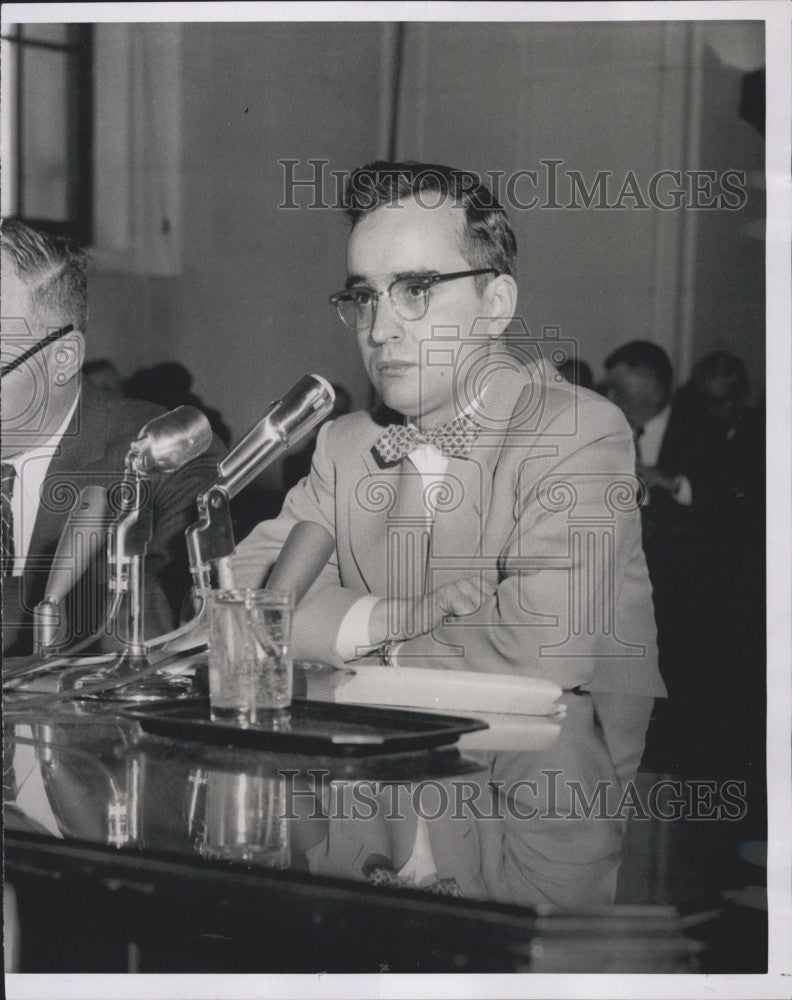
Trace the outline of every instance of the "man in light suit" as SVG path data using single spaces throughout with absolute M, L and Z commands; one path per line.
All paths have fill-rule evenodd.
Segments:
M 330 298 L 356 336 L 366 370 L 387 411 L 357 412 L 326 424 L 320 432 L 310 475 L 289 493 L 281 516 L 258 526 L 236 551 L 236 580 L 245 585 L 261 584 L 294 523 L 304 520 L 322 524 L 336 540 L 335 554 L 302 603 L 295 618 L 295 656 L 340 665 L 373 650 L 391 663 L 549 677 L 566 689 L 578 686 L 650 696 L 664 693 L 657 672 L 650 590 L 641 545 L 638 506 L 628 495 L 635 486 L 631 433 L 619 410 L 596 395 L 568 384 L 542 357 L 553 345 L 527 336 L 506 347 L 501 339 L 516 310 L 515 240 L 504 213 L 484 185 L 472 190 L 469 174 L 427 165 L 374 164 L 351 175 L 347 212 L 352 222 L 346 289 Z M 583 607 L 570 591 L 596 559 L 606 559 L 604 585 L 586 595 Z M 416 529 L 401 540 L 414 556 L 402 565 L 388 548 L 402 522 Z M 607 543 L 580 548 L 576 525 L 606 527 Z M 423 489 L 423 502 L 406 511 L 400 496 Z
M 295 522 L 308 521 L 322 525 L 335 539 L 335 553 L 298 608 L 294 620 L 294 657 L 342 666 L 346 662 L 511 674 L 553 679 L 565 689 L 585 688 L 596 705 L 590 736 L 609 758 L 605 780 L 628 781 L 638 766 L 653 697 L 665 694 L 658 671 L 651 593 L 641 545 L 631 429 L 615 405 L 568 383 L 543 356 L 558 345 L 526 335 L 503 342 L 516 309 L 515 241 L 505 213 L 487 188 L 467 173 L 433 165 L 377 163 L 354 172 L 348 184 L 346 206 L 352 229 L 348 247 L 346 287 L 329 299 L 356 338 L 367 373 L 384 405 L 372 412 L 356 412 L 324 425 L 319 434 L 310 475 L 289 492 L 279 518 L 259 525 L 238 548 L 234 567 L 239 585 L 260 586 Z M 343 848 L 369 832 L 350 829 L 313 855 L 318 871 L 348 874 Z M 612 895 L 620 834 L 617 830 L 601 853 Z M 541 866 L 547 829 L 540 846 L 525 846 L 524 864 Z M 442 858 L 444 834 L 430 825 L 430 844 Z M 423 853 L 408 821 L 408 835 L 399 841 Z M 416 867 L 402 852 L 393 863 L 397 871 Z M 567 759 L 573 778 L 585 754 Z M 599 888 L 589 902 L 607 902 Z M 521 902 L 540 902 L 528 893 Z

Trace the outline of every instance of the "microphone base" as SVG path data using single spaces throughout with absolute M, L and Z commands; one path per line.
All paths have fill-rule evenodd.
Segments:
M 130 681 L 127 685 L 92 694 L 80 695 L 78 688 L 75 693 L 77 697 L 86 700 L 117 703 L 145 703 L 194 699 L 200 696 L 200 692 L 195 688 L 192 678 L 180 676 L 174 677 L 164 673 L 157 675 L 153 675 L 139 682 Z
M 82 675 L 74 684 L 72 690 L 76 698 L 95 702 L 138 703 L 181 700 L 199 697 L 202 693 L 195 684 L 192 676 L 170 673 L 164 670 L 157 670 L 147 658 L 123 652 L 114 664 L 103 670 Z M 113 685 L 100 690 L 82 692 L 81 689 L 100 684 Z

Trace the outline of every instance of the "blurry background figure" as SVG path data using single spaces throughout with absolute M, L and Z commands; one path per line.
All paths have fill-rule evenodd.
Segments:
M 722 351 L 709 354 L 695 365 L 690 381 L 672 396 L 673 370 L 664 349 L 649 341 L 633 341 L 617 349 L 605 360 L 607 397 L 622 409 L 632 429 L 635 441 L 637 471 L 649 491 L 647 507 L 652 509 L 652 518 L 645 518 L 645 529 L 662 516 L 707 536 L 752 530 L 762 518 L 764 502 L 764 452 L 763 431 L 759 415 L 747 407 L 748 381 L 744 365 L 737 357 Z
M 633 432 L 636 457 L 636 471 L 648 491 L 644 506 L 652 505 L 654 510 L 664 511 L 667 517 L 684 517 L 679 508 L 691 507 L 692 489 L 688 475 L 690 467 L 682 445 L 687 439 L 688 430 L 684 416 L 680 419 L 676 406 L 671 403 L 673 370 L 666 352 L 657 344 L 647 341 L 632 341 L 615 350 L 605 361 L 606 375 L 605 386 L 607 397 L 622 410 Z
M 764 432 L 759 414 L 747 407 L 748 381 L 744 365 L 736 356 L 718 351 L 698 361 L 688 383 L 672 394 L 673 370 L 667 355 L 656 343 L 635 340 L 615 350 L 606 361 L 606 395 L 622 409 L 632 429 L 636 448 L 636 471 L 649 491 L 642 512 L 643 543 L 653 588 L 661 671 L 669 690 L 671 714 L 662 740 L 681 754 L 691 754 L 697 762 L 738 751 L 727 735 L 730 724 L 740 728 L 742 764 L 759 763 L 762 753 L 764 634 Z
M 557 370 L 561 373 L 568 382 L 582 387 L 588 389 L 593 389 L 594 385 L 592 370 L 588 364 L 582 360 L 569 358 L 557 366 Z
M 125 395 L 130 398 L 140 399 L 160 404 L 170 410 L 182 405 L 194 406 L 201 410 L 207 417 L 215 435 L 228 447 L 231 442 L 230 432 L 219 411 L 207 406 L 196 394 L 191 391 L 193 376 L 185 366 L 176 362 L 165 362 L 136 372 L 123 383 Z
M 261 485 L 255 480 L 231 500 L 231 510 L 235 542 L 238 543 L 244 539 L 260 521 L 275 518 L 280 513 L 285 495 L 284 490 Z
M 116 398 L 121 398 L 125 395 L 121 377 L 113 363 L 106 358 L 102 358 L 84 363 L 82 369 L 82 379 L 99 391 Z
M 716 424 L 721 426 L 731 436 L 746 415 L 746 401 L 748 393 L 748 380 L 744 364 L 740 359 L 724 351 L 715 351 L 696 363 L 689 383 L 690 391 L 703 403 L 706 414 Z
M 676 394 L 674 405 L 679 425 L 674 444 L 680 458 L 689 467 L 693 490 L 693 509 L 701 523 L 700 528 L 720 543 L 733 547 L 739 539 L 756 544 L 757 532 L 762 533 L 765 495 L 765 458 L 764 423 L 762 414 L 747 405 L 749 385 L 743 361 L 727 352 L 718 351 L 707 355 L 696 364 L 690 379 Z
M 318 426 L 316 431 L 308 437 L 306 444 L 298 451 L 288 454 L 284 460 L 283 467 L 283 483 L 285 492 L 290 489 L 303 478 L 309 474 L 318 431 Z M 339 384 L 333 384 L 335 395 L 335 401 L 331 414 L 325 419 L 332 420 L 351 412 L 352 408 L 351 396 L 345 387 Z
M 610 354 L 605 362 L 606 374 L 605 385 L 608 398 L 622 410 L 632 429 L 636 440 L 636 459 L 645 466 L 657 466 L 671 411 L 670 407 L 673 372 L 670 360 L 663 348 L 653 342 L 637 340 L 623 345 Z

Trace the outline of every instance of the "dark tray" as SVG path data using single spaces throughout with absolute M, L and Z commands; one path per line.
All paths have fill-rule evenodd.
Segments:
M 254 726 L 243 727 L 209 719 L 209 699 L 199 699 L 188 702 L 160 704 L 125 710 L 123 714 L 136 720 L 144 731 L 153 734 L 214 744 L 274 751 L 332 756 L 365 756 L 399 753 L 431 748 L 456 742 L 461 734 L 489 728 L 486 722 L 474 719 L 395 709 L 296 699 L 288 710 L 288 727 Z

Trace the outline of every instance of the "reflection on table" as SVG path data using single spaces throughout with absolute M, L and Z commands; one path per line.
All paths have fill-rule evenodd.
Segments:
M 46 836 L 47 842 L 112 847 L 132 864 L 160 856 L 235 872 L 270 873 L 315 884 L 317 896 L 329 885 L 360 886 L 414 912 L 429 895 L 459 907 L 469 900 L 492 908 L 517 907 L 533 920 L 518 967 L 593 971 L 604 963 L 613 971 L 657 968 L 692 971 L 700 944 L 684 936 L 675 909 L 651 907 L 625 913 L 615 905 L 625 832 L 638 798 L 636 779 L 652 702 L 577 690 L 563 693 L 565 712 L 550 716 L 488 715 L 489 729 L 463 736 L 458 744 L 422 752 L 359 757 L 309 756 L 217 746 L 147 734 L 116 705 L 67 700 L 47 710 L 25 710 L 10 699 L 6 709 L 5 836 Z M 309 667 L 301 673 L 297 690 L 309 699 L 332 700 L 345 672 Z M 571 932 L 589 942 L 575 957 L 555 942 Z M 587 914 L 586 932 L 568 923 L 572 914 Z M 294 972 L 314 967 L 309 959 L 288 967 Z

